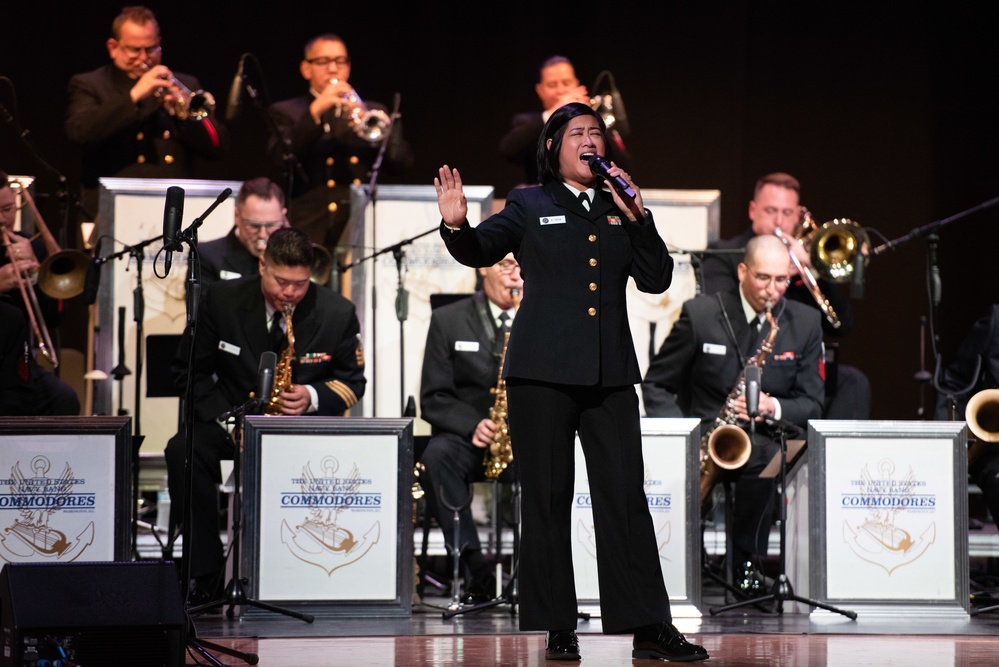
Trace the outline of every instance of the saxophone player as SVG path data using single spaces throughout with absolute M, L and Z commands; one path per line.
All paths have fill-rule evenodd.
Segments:
M 359 341 L 359 324 L 354 305 L 337 293 L 310 281 L 313 263 L 313 245 L 302 231 L 282 227 L 272 233 L 259 263 L 259 275 L 214 283 L 202 297 L 191 371 L 193 376 L 194 428 L 191 569 L 193 590 L 190 599 L 193 604 L 216 599 L 217 588 L 224 584 L 222 546 L 219 536 L 217 485 L 220 481 L 219 460 L 233 458 L 234 445 L 218 416 L 244 403 L 256 386 L 259 362 L 264 351 L 275 351 L 279 358 L 285 359 L 287 317 L 293 322 L 294 356 L 290 359 L 291 381 L 277 397 L 282 415 L 341 416 L 358 401 L 365 389 L 364 362 Z M 172 528 L 185 514 L 184 472 L 185 440 L 183 431 L 172 438 L 166 447 Z M 187 380 L 183 373 L 177 385 L 184 389 Z M 290 315 L 285 315 L 285 304 L 289 304 Z
M 492 392 L 497 386 L 505 325 L 508 330 L 516 313 L 515 294 L 524 290 L 519 265 L 511 253 L 496 265 L 478 269 L 483 287 L 470 297 L 436 308 L 432 314 L 425 350 L 420 393 L 421 417 L 432 425 L 432 436 L 420 459 L 436 495 L 442 487 L 446 502 L 454 507 L 465 500 L 469 483 L 485 480 L 484 458 L 499 426 L 489 416 L 496 398 Z M 468 605 L 492 599 L 494 586 L 490 566 L 484 559 L 469 504 L 460 514 L 462 561 L 470 576 L 463 601 Z M 453 549 L 453 513 L 435 496 L 436 516 L 448 547 Z M 513 481 L 514 469 L 510 466 L 498 477 L 502 481 Z
M 822 329 L 819 310 L 785 298 L 790 272 L 790 253 L 776 236 L 762 235 L 748 241 L 743 262 L 738 265 L 739 284 L 733 289 L 720 294 L 702 295 L 684 303 L 680 317 L 649 366 L 642 388 L 648 417 L 696 417 L 702 419 L 702 431 L 711 426 L 748 361 L 761 346 L 770 329 L 764 318 L 767 301 L 772 305 L 772 315 L 779 329 L 763 367 L 758 419 L 750 457 L 743 467 L 723 473 L 723 479 L 735 482 L 734 516 L 725 522 L 733 528 L 734 552 L 729 560 L 741 566 L 752 561 L 755 577 L 762 568 L 760 561 L 766 554 L 775 487 L 774 480 L 759 480 L 758 475 L 779 449 L 779 436 L 769 424 L 778 419 L 804 429 L 809 419 L 820 418 L 825 387 L 820 371 Z M 736 398 L 733 405 L 738 425 L 749 428 L 745 395 Z

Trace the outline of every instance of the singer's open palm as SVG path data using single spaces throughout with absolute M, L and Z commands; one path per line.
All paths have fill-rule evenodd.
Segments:
M 451 227 L 460 227 L 467 216 L 467 201 L 462 188 L 461 178 L 457 169 L 452 169 L 445 165 L 439 169 L 439 176 L 433 180 L 437 194 L 440 214 L 445 224 Z

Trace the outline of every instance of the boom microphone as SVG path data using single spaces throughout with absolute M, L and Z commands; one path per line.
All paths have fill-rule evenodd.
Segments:
M 261 356 L 258 369 L 258 379 L 255 397 L 258 402 L 258 410 L 267 405 L 273 390 L 274 380 L 276 369 L 277 357 L 275 351 L 264 351 Z
M 171 186 L 167 190 L 164 213 L 163 226 L 163 246 L 166 251 L 165 262 L 165 275 L 169 274 L 172 263 L 172 252 L 181 250 L 181 246 L 177 242 L 177 237 L 182 223 L 185 190 L 177 186 Z
M 586 158 L 590 169 L 593 173 L 609 182 L 619 194 L 630 199 L 634 199 L 636 194 L 633 188 L 620 176 L 609 176 L 608 171 L 611 167 L 610 162 L 603 156 L 593 153 Z
M 246 54 L 240 57 L 238 68 L 231 85 L 226 110 L 225 120 L 230 121 L 237 117 L 239 110 L 239 105 L 241 100 L 244 78 L 244 61 Z

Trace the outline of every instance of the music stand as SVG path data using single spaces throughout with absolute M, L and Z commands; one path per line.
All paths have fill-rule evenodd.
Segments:
M 800 440 L 795 452 L 789 456 L 789 448 L 787 438 L 787 428 L 798 428 L 779 420 L 766 420 L 776 431 L 779 437 L 780 451 L 775 455 L 778 478 L 780 512 L 779 541 L 779 570 L 770 594 L 763 596 L 737 602 L 720 607 L 713 607 L 708 610 L 711 615 L 746 606 L 770 601 L 774 601 L 776 613 L 783 614 L 785 601 L 793 601 L 843 615 L 855 621 L 857 617 L 856 612 L 840 609 L 831 605 L 795 594 L 792 584 L 786 574 L 786 534 L 787 512 L 786 482 L 789 458 L 795 459 L 803 453 L 806 447 L 805 442 Z M 775 462 L 773 459 L 759 476 L 764 477 L 771 476 Z

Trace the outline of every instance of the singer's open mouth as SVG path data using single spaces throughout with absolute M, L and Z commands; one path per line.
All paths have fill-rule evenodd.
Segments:
M 585 152 L 580 155 L 580 161 L 587 162 L 588 162 L 590 157 L 591 157 L 596 154 L 592 152 Z

